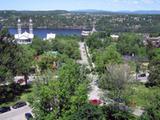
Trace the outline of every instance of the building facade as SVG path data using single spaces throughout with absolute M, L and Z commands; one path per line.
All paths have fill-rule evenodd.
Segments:
M 33 30 L 33 26 L 32 19 L 29 19 L 29 34 L 26 30 L 23 34 L 22 31 L 22 27 L 21 29 L 22 26 L 21 21 L 22 20 L 18 19 L 17 28 L 17 34 L 14 35 L 15 40 L 17 44 L 31 44 L 34 37 Z

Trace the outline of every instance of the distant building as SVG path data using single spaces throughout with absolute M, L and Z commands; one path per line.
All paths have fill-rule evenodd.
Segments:
M 111 38 L 114 40 L 118 40 L 119 38 L 119 36 L 117 35 L 113 35 L 115 34 L 111 35 Z
M 33 26 L 32 19 L 29 20 L 29 33 L 25 31 L 26 32 L 22 33 L 21 25 L 21 21 L 22 20 L 18 19 L 18 24 L 17 25 L 18 29 L 17 32 L 19 33 L 14 35 L 17 45 L 18 44 L 31 44 L 34 37 L 33 30 Z
M 98 31 L 96 30 L 95 26 L 95 22 L 93 22 L 93 26 L 91 31 L 83 31 L 81 32 L 81 36 L 86 37 Z
M 50 33 L 48 33 L 46 38 L 42 39 L 44 40 L 48 40 L 55 39 L 56 38 L 56 34 Z
M 91 31 L 83 31 L 81 32 L 81 36 L 82 36 L 86 37 L 90 35 Z
M 143 42 L 147 45 L 148 44 L 151 44 L 153 47 L 160 48 L 160 36 L 158 37 L 147 37 L 145 41 Z

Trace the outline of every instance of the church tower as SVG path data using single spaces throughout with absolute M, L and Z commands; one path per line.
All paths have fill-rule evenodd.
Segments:
M 96 29 L 96 21 L 94 19 L 92 29 L 91 33 L 97 32 Z
M 33 25 L 31 17 L 29 20 L 29 33 L 32 34 L 33 34 Z
M 18 34 L 19 36 L 22 32 L 21 27 L 21 21 L 22 20 L 18 19 L 18 25 L 17 23 L 18 30 Z

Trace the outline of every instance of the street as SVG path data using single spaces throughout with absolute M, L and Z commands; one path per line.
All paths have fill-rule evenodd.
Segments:
M 101 91 L 99 87 L 98 86 L 98 85 L 96 81 L 98 80 L 98 75 L 93 75 L 93 73 L 91 73 L 87 76 L 91 79 L 90 86 L 90 90 L 88 94 L 89 100 L 98 99 L 100 99 L 103 94 L 102 89 Z M 89 65 L 87 54 L 88 52 L 88 56 L 90 56 L 88 49 L 88 47 L 86 52 L 85 46 L 85 43 L 83 42 L 81 42 L 79 43 L 80 47 L 81 59 L 82 59 L 80 63 L 80 64 L 85 65 L 91 69 L 91 67 Z M 92 64 L 94 66 L 95 66 L 93 62 Z
M 11 109 L 11 111 L 4 113 L 0 114 L 0 120 L 26 120 L 25 117 L 25 113 L 31 113 L 32 110 L 31 109 L 28 105 L 17 109 Z

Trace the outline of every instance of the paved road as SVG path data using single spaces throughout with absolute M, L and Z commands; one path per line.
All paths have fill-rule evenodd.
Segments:
M 80 51 L 81 57 L 81 60 L 78 62 L 81 64 L 89 66 L 87 65 L 89 65 L 87 55 L 85 48 L 84 42 L 79 42 L 80 49 L 79 47 Z
M 31 109 L 28 105 L 26 106 L 25 106 L 21 108 L 16 109 L 12 109 L 11 111 L 4 113 L 0 114 L 0 120 L 26 120 L 25 117 L 25 113 L 29 113 L 27 112 L 31 113 L 32 110 Z
M 92 81 L 91 80 L 90 86 L 91 90 L 90 90 L 88 95 L 89 99 L 90 100 L 97 99 L 101 99 L 102 95 L 103 95 L 103 91 L 99 88 L 97 83 L 98 77 L 97 75 L 90 74 L 89 77 Z
M 91 89 L 88 94 L 89 100 L 96 99 L 100 99 L 102 94 L 104 93 L 99 89 L 96 81 L 98 80 L 98 75 L 94 75 L 93 73 L 89 74 L 88 76 L 91 80 L 90 87 Z M 91 68 L 89 65 L 88 59 L 87 54 L 88 53 L 89 53 L 87 45 L 86 48 L 87 46 L 87 52 L 85 48 L 85 47 L 84 43 L 85 44 L 84 42 L 79 42 L 81 57 L 82 60 L 78 63 L 85 65 L 89 67 L 90 70 Z M 94 66 L 95 66 L 93 62 L 92 64 Z M 91 55 L 89 54 L 88 54 L 89 57 Z

